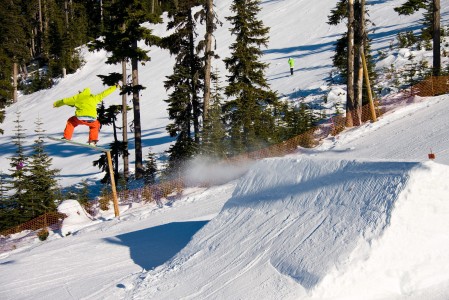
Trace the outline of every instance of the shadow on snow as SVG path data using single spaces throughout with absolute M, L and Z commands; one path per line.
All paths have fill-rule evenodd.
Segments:
M 175 222 L 154 227 L 119 235 L 115 237 L 107 238 L 106 241 L 111 243 L 129 247 L 131 259 L 138 265 L 147 270 L 154 268 L 168 261 L 187 245 L 195 233 L 208 223 L 208 221 L 192 221 L 190 222 Z

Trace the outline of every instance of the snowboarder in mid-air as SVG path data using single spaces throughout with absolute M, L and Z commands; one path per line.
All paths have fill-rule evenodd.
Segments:
M 90 88 L 87 88 L 72 97 L 64 98 L 53 103 L 54 108 L 66 105 L 76 108 L 75 112 L 75 116 L 70 117 L 67 122 L 64 132 L 64 137 L 62 139 L 71 140 L 75 127 L 79 125 L 85 125 L 89 127 L 89 136 L 88 143 L 94 145 L 98 142 L 98 138 L 100 126 L 100 123 L 97 118 L 97 104 L 103 100 L 106 97 L 116 90 L 119 85 L 117 84 L 108 88 L 102 92 L 96 95 L 91 94 Z
M 288 63 L 290 67 L 290 71 L 291 75 L 293 75 L 294 69 L 294 60 L 291 56 L 290 58 L 289 56 Z

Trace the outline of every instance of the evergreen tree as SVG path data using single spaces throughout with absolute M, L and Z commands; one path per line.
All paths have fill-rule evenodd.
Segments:
M 209 112 L 208 112 L 210 104 L 211 90 L 212 58 L 218 59 L 220 57 L 213 51 L 212 46 L 213 35 L 218 25 L 222 25 L 214 11 L 214 7 L 213 0 L 204 0 L 202 5 L 202 9 L 196 15 L 202 25 L 205 21 L 206 28 L 206 32 L 203 40 L 199 42 L 198 47 L 197 47 L 199 51 L 204 51 L 204 86 L 203 109 L 203 121 L 207 120 Z
M 289 139 L 300 135 L 307 132 L 314 127 L 318 119 L 311 108 L 306 104 L 302 103 L 298 106 L 293 103 L 286 101 L 284 101 L 277 106 L 278 113 L 277 114 L 277 124 L 279 139 L 284 141 Z
M 79 193 L 78 194 L 78 201 L 84 206 L 88 203 L 90 198 L 89 196 L 90 192 L 89 189 L 89 185 L 86 180 L 82 180 L 81 184 L 81 188 Z
M 317 119 L 313 112 L 307 104 L 301 103 L 299 108 L 292 108 L 289 113 L 288 124 L 289 128 L 291 128 L 291 136 L 294 136 L 302 134 L 308 131 L 313 128 L 315 123 L 316 123 Z
M 104 17 L 109 18 L 109 16 L 104 16 L 103 3 L 105 1 L 91 0 L 85 0 L 85 9 L 89 12 L 87 20 L 87 36 L 89 40 L 94 40 L 101 35 L 101 33 L 103 30 L 103 21 Z
M 9 218 L 11 205 L 10 200 L 8 193 L 9 190 L 7 181 L 6 176 L 7 175 L 0 171 L 0 231 L 1 231 L 10 227 L 10 222 Z
M 333 56 L 332 57 L 333 66 L 337 69 L 341 76 L 338 78 L 341 79 L 338 83 L 342 83 L 346 81 L 347 77 L 347 38 L 346 34 L 344 34 L 339 38 L 337 39 L 334 45 L 335 45 L 335 51 Z
M 18 65 L 22 64 L 29 58 L 29 53 L 27 50 L 26 19 L 22 13 L 20 3 L 22 2 L 18 0 L 0 0 L 0 4 L 2 8 L 0 12 L 0 59 L 2 63 L 0 66 L 0 86 L 3 92 L 9 91 L 14 93 L 0 94 L 0 108 L 3 101 L 3 106 L 11 99 L 17 100 L 17 71 Z
M 5 108 L 9 102 L 11 98 L 10 99 L 10 94 L 12 90 L 12 88 L 8 79 L 3 77 L 1 73 L 0 75 L 0 124 L 4 122 L 5 116 Z M 0 65 L 4 65 L 1 63 L 4 61 L 1 54 L 1 49 L 0 52 Z M 0 134 L 4 133 L 3 129 L 0 128 Z
M 333 64 L 341 73 L 341 77 L 348 85 L 347 102 L 346 107 L 347 113 L 346 118 L 347 122 L 346 126 L 359 125 L 361 122 L 361 109 L 363 104 L 367 102 L 367 91 L 363 86 L 362 63 L 361 54 L 364 53 L 368 66 L 369 78 L 375 78 L 374 64 L 370 52 L 371 48 L 366 30 L 367 25 L 370 21 L 365 18 L 367 12 L 365 8 L 365 0 L 356 0 L 354 1 L 340 0 L 333 9 L 328 17 L 328 24 L 332 25 L 336 25 L 348 19 L 350 11 L 353 19 L 348 25 L 348 32 L 344 34 L 341 38 L 337 40 L 335 53 L 333 57 Z M 355 42 L 350 45 L 352 50 L 348 52 L 348 41 Z M 350 65 L 351 72 L 347 71 Z M 351 34 L 351 38 L 347 39 L 349 34 Z M 351 56 L 351 61 L 347 60 Z M 351 6 L 351 10 L 347 9 Z M 351 77 L 348 77 L 350 73 Z
M 107 60 L 107 64 L 115 64 L 130 60 L 132 69 L 132 81 L 131 85 L 123 86 L 123 92 L 129 94 L 133 95 L 134 128 L 135 148 L 135 170 L 137 179 L 142 178 L 143 174 L 140 110 L 140 99 L 139 92 L 145 88 L 139 84 L 138 71 L 138 62 L 144 63 L 149 60 L 148 51 L 138 47 L 138 42 L 142 40 L 148 45 L 154 45 L 158 43 L 159 38 L 153 35 L 151 30 L 141 24 L 146 22 L 157 23 L 161 22 L 160 16 L 150 13 L 145 9 L 147 1 L 141 0 L 123 0 L 121 1 L 113 1 L 105 3 L 104 10 L 107 11 L 110 18 L 105 20 L 105 31 L 103 32 L 104 38 L 101 40 L 96 40 L 93 44 L 93 49 L 104 49 L 112 54 Z
M 169 12 L 169 15 L 172 19 L 168 22 L 167 29 L 170 30 L 175 29 L 174 33 L 160 41 L 162 46 L 169 49 L 171 54 L 176 55 L 176 62 L 173 68 L 174 73 L 168 77 L 164 85 L 166 89 L 171 91 L 167 100 L 168 106 L 169 119 L 175 121 L 167 126 L 167 130 L 172 137 L 176 137 L 176 143 L 167 151 L 170 155 L 171 166 L 179 165 L 182 160 L 187 160 L 195 153 L 199 143 L 201 108 L 199 94 L 203 86 L 202 79 L 202 65 L 201 60 L 195 51 L 196 25 L 192 11 L 192 6 L 198 4 L 197 0 L 181 1 L 174 11 Z M 191 131 L 193 126 L 193 134 Z
M 146 185 L 151 185 L 155 183 L 158 170 L 156 161 L 155 154 L 151 152 L 151 148 L 148 154 L 144 169 L 144 181 Z
M 58 190 L 58 186 L 56 178 L 59 172 L 59 170 L 51 168 L 52 160 L 45 151 L 43 137 L 44 139 L 44 132 L 40 118 L 35 121 L 37 138 L 34 142 L 33 149 L 33 153 L 30 158 L 29 163 L 29 174 L 27 174 L 26 179 L 28 185 L 26 193 L 27 203 L 27 207 L 26 209 L 30 219 L 34 218 L 46 212 L 51 212 L 56 211 L 57 206 L 56 197 Z
M 89 214 L 93 214 L 93 206 L 91 202 L 88 200 L 90 200 L 90 196 L 89 185 L 87 181 L 88 180 L 82 180 L 80 189 L 77 195 L 77 199 L 78 201 L 82 206 Z
M 408 0 L 400 6 L 393 9 L 400 15 L 410 15 L 424 8 L 424 12 L 423 14 L 424 18 L 422 22 L 423 26 L 421 34 L 421 39 L 425 41 L 429 41 L 433 39 L 433 75 L 439 75 L 441 68 L 441 61 L 440 44 L 441 40 L 440 23 L 440 0 Z
M 120 177 L 118 165 L 119 165 L 119 156 L 129 155 L 125 146 L 124 142 L 118 139 L 118 134 L 117 130 L 121 128 L 116 125 L 117 118 L 118 114 L 122 113 L 122 105 L 112 105 L 107 108 L 104 107 L 104 101 L 102 101 L 99 106 L 98 113 L 98 119 L 100 122 L 101 126 L 106 125 L 113 125 L 113 133 L 114 141 L 110 144 L 111 154 L 113 162 L 114 168 L 114 174 L 117 179 Z M 106 168 L 107 172 L 105 176 L 109 176 L 108 168 Z
M 23 1 L 22 9 L 28 20 L 28 24 L 27 28 L 31 34 L 30 38 L 31 42 L 30 51 L 34 60 L 39 63 L 39 68 L 43 68 L 47 69 L 48 75 L 56 77 L 62 75 L 64 70 L 68 73 L 73 73 L 80 67 L 83 62 L 79 52 L 74 49 L 88 41 L 88 25 L 87 2 L 79 0 L 46 0 L 44 1 Z
M 335 8 L 331 10 L 330 14 L 328 17 L 328 24 L 332 25 L 336 25 L 344 21 L 346 18 L 348 14 L 348 9 L 347 0 L 339 0 L 337 3 Z
M 104 152 L 103 154 L 101 154 L 98 160 L 93 161 L 93 166 L 97 166 L 99 168 L 101 172 L 105 172 L 105 174 L 103 178 L 102 178 L 100 182 L 104 184 L 110 184 L 110 173 L 108 163 L 107 156 Z M 118 181 L 118 177 L 114 177 L 115 180 Z M 112 163 L 114 164 L 113 160 Z
M 267 64 L 259 61 L 263 53 L 260 47 L 267 47 L 269 28 L 264 26 L 262 21 L 258 20 L 257 15 L 260 10 L 260 0 L 234 0 L 230 10 L 236 14 L 227 18 L 232 25 L 231 34 L 235 36 L 236 40 L 230 47 L 231 51 L 231 57 L 225 59 L 224 61 L 229 72 L 228 85 L 225 89 L 225 95 L 231 98 L 225 105 L 225 109 L 230 128 L 229 135 L 230 135 L 232 151 L 236 153 L 255 150 L 263 146 L 274 142 L 273 137 L 274 119 L 269 106 L 276 104 L 277 98 L 274 92 L 270 89 L 264 74 Z
M 17 87 L 27 86 L 20 84 L 19 80 L 27 79 L 28 75 L 27 67 L 36 64 L 41 73 L 38 78 L 43 76 L 54 77 L 62 75 L 64 68 L 67 73 L 74 73 L 83 63 L 80 53 L 75 49 L 88 41 L 88 26 L 89 17 L 87 13 L 88 3 L 95 0 L 88 1 L 80 0 L 41 0 L 37 1 L 21 0 L 0 0 L 0 4 L 3 9 L 0 13 L 0 85 L 2 92 L 0 96 L 0 106 L 10 99 L 17 100 Z M 39 88 L 46 88 L 46 86 L 35 85 Z M 46 80 L 51 84 L 53 80 Z
M 50 23 L 49 27 L 48 44 L 48 54 L 49 52 L 48 62 L 49 68 L 48 72 L 55 77 L 63 74 L 64 70 L 68 74 L 73 73 L 84 64 L 79 51 L 75 48 L 87 42 L 87 25 L 86 12 L 83 5 L 75 3 L 73 3 L 71 9 L 67 9 L 70 16 L 66 20 L 63 15 L 64 10 L 59 6 L 55 6 L 53 12 L 54 21 Z
M 24 145 L 23 144 L 26 136 L 25 134 L 25 130 L 22 125 L 23 121 L 20 118 L 20 112 L 16 112 L 15 129 L 15 135 L 12 137 L 13 143 L 16 147 L 16 151 L 14 156 L 10 158 L 10 166 L 11 186 L 12 192 L 9 210 L 10 211 L 9 218 L 10 226 L 20 224 L 30 219 L 31 214 L 29 214 L 27 205 L 28 201 L 27 197 L 29 194 L 27 193 L 29 185 L 29 181 L 27 180 L 28 168 L 28 158 L 25 153 Z

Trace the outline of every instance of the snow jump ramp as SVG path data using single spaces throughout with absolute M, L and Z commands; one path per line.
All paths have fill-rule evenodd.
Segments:
M 400 299 L 422 299 L 428 289 L 436 285 L 440 286 L 438 295 L 433 291 L 434 299 L 449 299 L 449 167 L 432 162 L 359 161 L 324 159 L 313 157 L 299 156 L 294 157 L 266 159 L 257 163 L 239 181 L 231 199 L 227 202 L 222 211 L 195 235 L 190 243 L 169 262 L 149 272 L 137 282 L 132 299 Z

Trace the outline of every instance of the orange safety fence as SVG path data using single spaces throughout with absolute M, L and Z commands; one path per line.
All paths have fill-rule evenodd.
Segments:
M 40 231 L 44 229 L 47 230 L 55 231 L 60 229 L 63 221 L 66 216 L 64 214 L 57 212 L 48 212 L 44 214 L 26 222 L 8 229 L 0 232 L 0 253 L 13 250 L 24 240 L 29 237 L 38 235 Z M 22 233 L 15 240 L 14 238 L 14 243 L 6 243 L 7 236 Z
M 434 96 L 445 94 L 449 92 L 449 76 L 430 76 L 430 77 L 414 85 L 410 88 L 410 95 L 416 95 L 421 97 L 425 97 Z
M 164 201 L 174 201 L 184 188 L 184 182 L 181 178 L 175 180 L 168 180 L 157 184 L 149 185 L 143 187 L 130 190 L 126 190 L 118 191 L 117 194 L 119 205 L 125 205 L 135 203 L 145 203 L 143 204 L 152 203 L 160 207 L 162 206 Z M 111 192 L 110 194 L 99 196 L 97 200 L 90 201 L 87 207 L 85 207 L 86 211 L 91 215 L 95 215 L 98 209 L 104 210 L 108 210 L 110 205 L 113 201 L 113 196 Z
M 226 159 L 223 163 L 228 164 L 237 164 L 242 162 L 272 157 L 277 157 L 292 153 L 298 153 L 303 148 L 312 148 L 318 146 L 320 141 L 330 135 L 334 136 L 346 128 L 346 117 L 343 115 L 334 115 L 319 125 L 302 134 L 278 144 L 230 158 Z M 170 180 L 136 189 L 120 191 L 118 193 L 118 200 L 120 205 L 124 205 L 134 203 L 152 203 L 159 206 L 163 206 L 163 201 L 173 201 L 180 195 L 185 186 L 184 180 L 180 178 L 175 180 Z M 439 77 L 431 77 L 422 81 L 408 89 L 403 91 L 395 96 L 383 101 L 375 100 L 375 109 L 377 118 L 391 109 L 406 105 L 415 96 L 425 97 L 444 94 L 449 92 L 449 76 L 441 76 Z M 0 232 L 0 254 L 2 251 L 2 241 L 6 236 L 26 230 L 29 230 L 35 234 L 37 230 L 44 228 L 49 228 L 53 230 L 59 229 L 62 223 L 64 216 L 57 213 L 46 214 L 23 224 L 4 231 Z M 90 202 L 85 208 L 88 213 L 95 215 L 98 209 L 107 210 L 113 198 L 111 194 L 100 196 L 97 200 Z M 371 120 L 371 113 L 369 105 L 366 105 L 351 113 L 354 125 L 359 125 Z M 207 181 L 202 184 L 208 186 Z
M 7 235 L 12 234 L 26 230 L 35 231 L 47 227 L 51 229 L 55 228 L 59 228 L 63 220 L 66 216 L 64 214 L 57 212 L 49 212 L 42 215 L 24 223 L 1 232 L 1 235 Z

